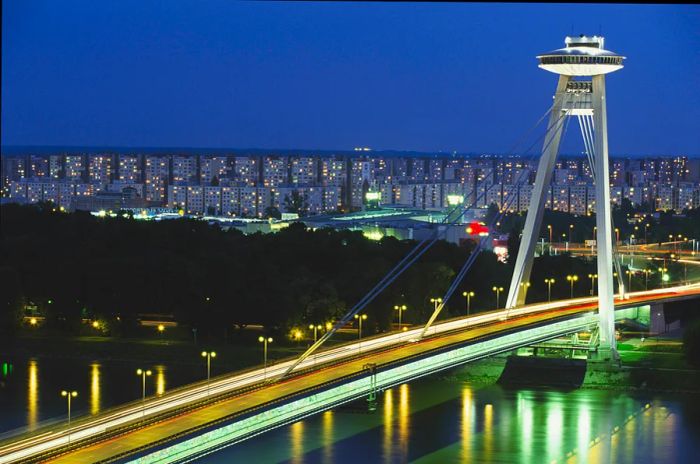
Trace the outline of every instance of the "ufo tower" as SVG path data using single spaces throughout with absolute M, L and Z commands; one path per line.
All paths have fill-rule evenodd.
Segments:
M 614 325 L 613 248 L 613 229 L 611 220 L 605 78 L 607 74 L 622 69 L 624 57 L 604 49 L 604 38 L 597 36 L 589 37 L 583 36 L 565 38 L 565 47 L 537 56 L 540 68 L 559 75 L 551 113 L 521 242 L 509 291 L 506 307 L 510 308 L 524 304 L 526 286 L 520 284 L 529 281 L 535 249 L 542 223 L 546 193 L 550 184 L 566 119 L 575 116 L 578 120 L 586 152 L 594 178 L 596 200 L 595 204 L 596 224 L 599 324 L 600 343 L 598 354 L 603 359 L 617 359 Z M 624 287 L 620 284 L 620 293 L 624 295 Z

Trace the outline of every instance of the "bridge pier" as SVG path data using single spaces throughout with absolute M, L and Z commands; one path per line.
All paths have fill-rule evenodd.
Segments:
M 649 329 L 650 333 L 656 335 L 665 333 L 680 328 L 680 320 L 667 321 L 664 305 L 663 303 L 656 303 L 651 305 L 650 312 L 650 327 Z

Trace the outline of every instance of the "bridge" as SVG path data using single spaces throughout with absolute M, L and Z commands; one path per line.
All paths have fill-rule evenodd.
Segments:
M 424 338 L 418 340 L 422 327 L 387 334 L 323 350 L 306 359 L 287 377 L 274 382 L 294 361 L 288 360 L 269 367 L 228 375 L 175 390 L 160 397 L 134 403 L 62 426 L 44 428 L 0 446 L 0 463 L 49 461 L 61 463 L 112 462 L 145 462 L 168 463 L 190 460 L 258 434 L 353 400 L 373 395 L 384 389 L 475 360 L 595 327 L 598 321 L 596 296 L 522 306 L 508 310 L 497 310 L 435 323 Z M 700 297 L 700 282 L 628 294 L 615 300 L 616 319 L 630 318 L 629 312 L 641 307 Z

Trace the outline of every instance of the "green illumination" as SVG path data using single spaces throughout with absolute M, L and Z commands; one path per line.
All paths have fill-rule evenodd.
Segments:
M 379 201 L 381 197 L 381 193 L 379 192 L 374 192 L 368 191 L 365 196 L 365 199 L 368 201 Z
M 662 279 L 664 282 L 668 282 L 670 279 L 670 278 L 669 274 L 664 273 L 662 277 Z
M 447 197 L 448 205 L 453 206 L 455 206 L 463 203 L 464 201 L 464 196 L 460 195 L 456 195 L 452 194 L 454 195 L 448 195 Z
M 367 232 L 363 232 L 363 236 L 371 240 L 377 240 L 375 241 L 381 240 L 384 236 L 383 232 L 377 231 L 365 231 Z

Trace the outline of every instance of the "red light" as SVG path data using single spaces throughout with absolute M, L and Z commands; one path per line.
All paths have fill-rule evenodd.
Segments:
M 467 234 L 471 235 L 488 236 L 489 232 L 488 227 L 483 223 L 475 221 L 471 221 L 473 222 L 469 223 L 466 229 Z

